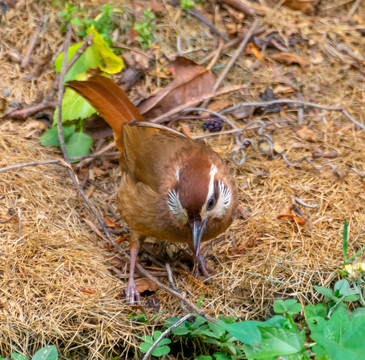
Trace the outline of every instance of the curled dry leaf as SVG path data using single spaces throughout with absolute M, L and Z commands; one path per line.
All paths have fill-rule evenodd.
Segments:
M 177 57 L 173 64 L 175 76 L 174 81 L 165 88 L 160 90 L 153 96 L 141 102 L 138 107 L 141 113 L 147 121 L 151 121 L 152 119 L 161 115 L 177 107 L 211 92 L 215 81 L 214 75 L 204 67 L 198 65 L 191 60 L 181 57 Z
M 154 292 L 158 290 L 158 286 L 151 280 L 145 277 L 144 278 L 140 278 L 135 281 L 136 287 L 138 292 L 141 293 L 148 290 L 149 291 Z
M 315 10 L 313 5 L 311 3 L 315 1 L 316 0 L 287 0 L 282 4 L 285 6 L 293 10 L 301 11 L 303 13 L 307 15 L 313 15 Z
M 300 65 L 301 67 L 305 67 L 306 63 L 306 60 L 301 56 L 295 53 L 284 51 L 282 52 L 276 53 L 271 55 L 271 58 L 277 61 L 282 62 L 287 64 L 291 64 L 295 63 Z
M 302 225 L 306 223 L 308 221 L 304 218 L 303 218 L 299 208 L 297 206 L 290 204 L 286 204 L 281 212 L 278 214 L 277 218 L 280 220 L 290 219 L 295 221 L 297 223 Z
M 304 140 L 308 140 L 314 142 L 317 140 L 317 135 L 314 133 L 315 132 L 306 126 L 303 126 L 301 129 L 296 132 L 299 137 Z
M 120 229 L 123 227 L 121 226 L 115 222 L 111 219 L 107 217 L 103 217 L 103 219 L 107 227 L 111 228 Z

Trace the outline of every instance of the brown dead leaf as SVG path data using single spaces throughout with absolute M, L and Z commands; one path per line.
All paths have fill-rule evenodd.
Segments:
M 313 5 L 311 3 L 315 0 L 287 0 L 282 4 L 285 6 L 293 10 L 301 11 L 303 13 L 307 15 L 313 15 L 315 10 Z
M 183 104 L 184 104 L 211 92 L 215 81 L 214 75 L 204 67 L 198 65 L 191 60 L 181 57 L 177 57 L 173 64 L 175 75 L 175 80 L 165 88 L 160 90 L 154 95 L 140 103 L 138 107 L 141 113 L 147 121 L 149 121 L 156 117 L 161 115 Z
M 287 203 L 282 210 L 278 215 L 277 218 L 280 220 L 290 219 L 295 221 L 296 223 L 301 224 L 301 225 L 306 223 L 307 222 L 306 218 L 305 220 L 298 211 L 294 211 L 294 205 Z M 296 205 L 295 208 L 297 208 Z
M 162 1 L 156 0 L 151 0 L 146 4 L 146 8 L 148 8 L 153 12 L 157 14 L 161 14 L 162 15 L 166 13 L 166 8 L 163 6 Z
M 230 101 L 222 99 L 218 99 L 210 103 L 207 108 L 210 110 L 217 112 L 218 112 L 229 106 L 231 104 Z
M 99 176 L 101 176 L 105 174 L 105 171 L 97 167 L 93 167 L 93 169 L 92 169 L 94 173 L 94 175 L 98 177 Z
M 312 130 L 306 126 L 303 126 L 300 130 L 296 131 L 297 135 L 302 139 L 304 140 L 308 140 L 314 142 L 317 140 L 317 137 L 313 130 Z
M 282 52 L 276 53 L 271 55 L 271 58 L 277 61 L 282 62 L 287 64 L 291 64 L 295 63 L 300 65 L 301 67 L 305 67 L 306 63 L 306 60 L 301 56 L 295 53 L 284 51 Z
M 149 291 L 154 292 L 158 290 L 158 286 L 153 281 L 148 278 L 144 277 L 145 278 L 140 278 L 135 281 L 136 287 L 138 292 L 141 293 L 148 290 Z
M 185 125 L 182 125 L 182 131 L 187 137 L 192 138 L 192 134 L 190 129 L 187 125 L 183 124 Z
M 251 53 L 265 65 L 267 66 L 268 64 L 267 60 L 263 57 L 259 49 L 254 43 L 250 42 L 247 46 L 246 48 L 246 52 L 249 53 Z
M 112 228 L 121 229 L 122 227 L 111 219 L 107 217 L 103 217 L 103 219 L 107 227 Z

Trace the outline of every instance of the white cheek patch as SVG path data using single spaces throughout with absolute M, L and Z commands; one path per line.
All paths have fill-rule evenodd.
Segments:
M 224 216 L 231 202 L 231 193 L 230 189 L 227 188 L 221 180 L 218 185 L 219 189 L 219 195 L 215 207 L 209 212 L 206 214 L 209 216 L 220 219 Z
M 188 220 L 188 218 L 187 214 L 185 210 L 182 206 L 179 199 L 179 193 L 173 189 L 168 192 L 168 204 L 169 208 L 171 211 L 182 224 L 186 224 Z
M 210 175 L 209 185 L 208 190 L 208 194 L 205 203 L 206 204 L 213 195 L 214 193 L 214 179 L 216 172 L 217 174 L 217 169 L 215 165 L 212 164 L 211 166 Z

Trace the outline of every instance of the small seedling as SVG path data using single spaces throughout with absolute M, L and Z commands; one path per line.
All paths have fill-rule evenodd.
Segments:
M 154 38 L 153 31 L 155 30 L 155 26 L 153 22 L 155 18 L 155 16 L 149 7 L 148 9 L 143 12 L 143 16 L 140 22 L 135 24 L 134 27 L 134 31 L 135 29 L 138 33 L 138 39 L 143 47 L 147 49 L 151 47 L 152 43 L 154 42 Z

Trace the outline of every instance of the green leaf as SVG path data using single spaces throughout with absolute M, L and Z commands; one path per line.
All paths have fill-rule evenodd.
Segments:
M 352 318 L 359 317 L 365 317 L 365 308 L 361 307 L 356 309 L 352 312 L 350 317 Z
M 329 298 L 334 301 L 338 301 L 338 299 L 333 293 L 330 289 L 326 288 L 327 287 L 319 286 L 315 285 L 314 287 L 316 291 L 325 296 Z
M 334 286 L 334 290 L 337 294 L 337 292 L 342 296 L 346 296 L 349 294 L 350 286 L 349 282 L 345 279 L 340 279 L 342 280 L 337 281 Z
M 225 329 L 218 324 L 216 324 L 212 322 L 208 322 L 208 325 L 210 329 L 214 333 L 215 337 L 220 338 L 225 335 L 226 331 Z
M 52 345 L 50 346 L 44 347 L 37 351 L 32 358 L 32 360 L 57 360 L 58 358 L 58 354 L 56 346 Z
M 94 45 L 88 47 L 67 73 L 65 77 L 65 82 L 76 79 L 78 75 L 86 73 L 87 70 L 91 68 L 96 68 L 101 66 L 101 60 L 100 55 L 98 51 Z M 68 53 L 68 58 L 67 63 L 71 62 L 70 61 L 82 44 L 81 42 L 70 47 Z M 55 68 L 56 72 L 60 72 L 61 70 L 63 55 L 63 51 L 57 58 L 55 62 Z M 78 80 L 83 80 L 79 78 Z
M 212 357 L 211 356 L 201 355 L 199 357 L 194 359 L 195 360 L 212 360 Z
M 213 355 L 216 360 L 231 360 L 232 358 L 221 352 L 217 352 L 213 354 Z
M 58 130 L 56 126 L 54 126 L 43 133 L 40 137 L 40 143 L 44 146 L 52 146 L 59 147 L 60 145 L 59 139 L 58 136 Z M 66 142 L 69 138 L 75 131 L 76 126 L 74 125 L 70 125 L 72 126 L 62 126 L 62 130 L 64 138 Z
M 102 59 L 103 64 L 99 65 L 100 69 L 105 72 L 111 74 L 119 73 L 123 68 L 124 64 L 122 59 L 115 55 L 112 50 L 102 37 L 93 27 L 88 29 L 88 35 L 93 34 L 93 41 L 94 45 L 98 51 Z
M 167 355 L 170 351 L 170 347 L 165 344 L 167 344 L 171 343 L 171 340 L 167 338 L 163 338 L 152 351 L 152 355 L 158 357 L 165 355 Z M 145 342 L 140 344 L 140 349 L 142 353 L 146 353 L 150 348 L 154 342 L 158 339 L 161 334 L 161 331 L 155 331 L 153 334 L 153 338 L 150 336 L 145 336 L 144 338 Z
M 344 265 L 348 264 L 347 263 L 346 256 L 347 258 L 348 246 L 348 226 L 347 219 L 345 219 L 344 227 L 343 232 L 343 251 Z
M 11 353 L 11 356 L 13 360 L 27 360 L 29 359 L 25 356 L 21 354 L 17 353 Z
M 262 336 L 262 340 L 260 344 L 261 351 L 255 353 L 254 358 L 257 359 L 268 359 L 275 358 L 278 356 L 294 355 L 302 351 L 304 345 L 305 339 L 305 334 L 295 331 L 272 327 L 271 328 L 259 327 Z M 245 354 L 249 357 L 251 355 Z
M 233 336 L 238 340 L 243 343 L 251 345 L 255 345 L 261 343 L 261 334 L 258 328 L 261 322 L 255 321 L 247 321 L 239 322 L 232 324 L 226 324 L 220 321 L 219 324 Z
M 79 18 L 77 17 L 73 18 L 70 21 L 70 22 L 72 25 L 80 27 L 84 25 L 83 24 Z
M 275 301 L 273 307 L 274 307 L 274 311 L 279 314 L 286 313 L 292 315 L 296 314 L 300 312 L 302 308 L 302 305 L 295 300 L 293 299 L 288 299 L 290 300 L 282 301 L 284 300 L 279 300 Z
M 90 148 L 92 144 L 92 138 L 89 136 L 81 132 L 73 133 L 66 143 L 66 147 L 68 154 L 70 158 L 75 157 L 85 156 L 88 155 Z
M 310 305 L 310 304 L 305 306 L 304 311 L 305 317 L 307 321 L 312 318 L 314 318 L 319 317 L 325 319 L 327 312 L 323 304 L 321 303 L 319 303 L 315 305 Z
M 65 92 L 62 102 L 62 123 L 73 120 L 80 119 L 85 119 L 91 117 L 96 111 L 84 98 L 79 95 L 74 91 L 68 88 Z M 56 107 L 53 118 L 53 125 L 57 123 L 58 109 Z

